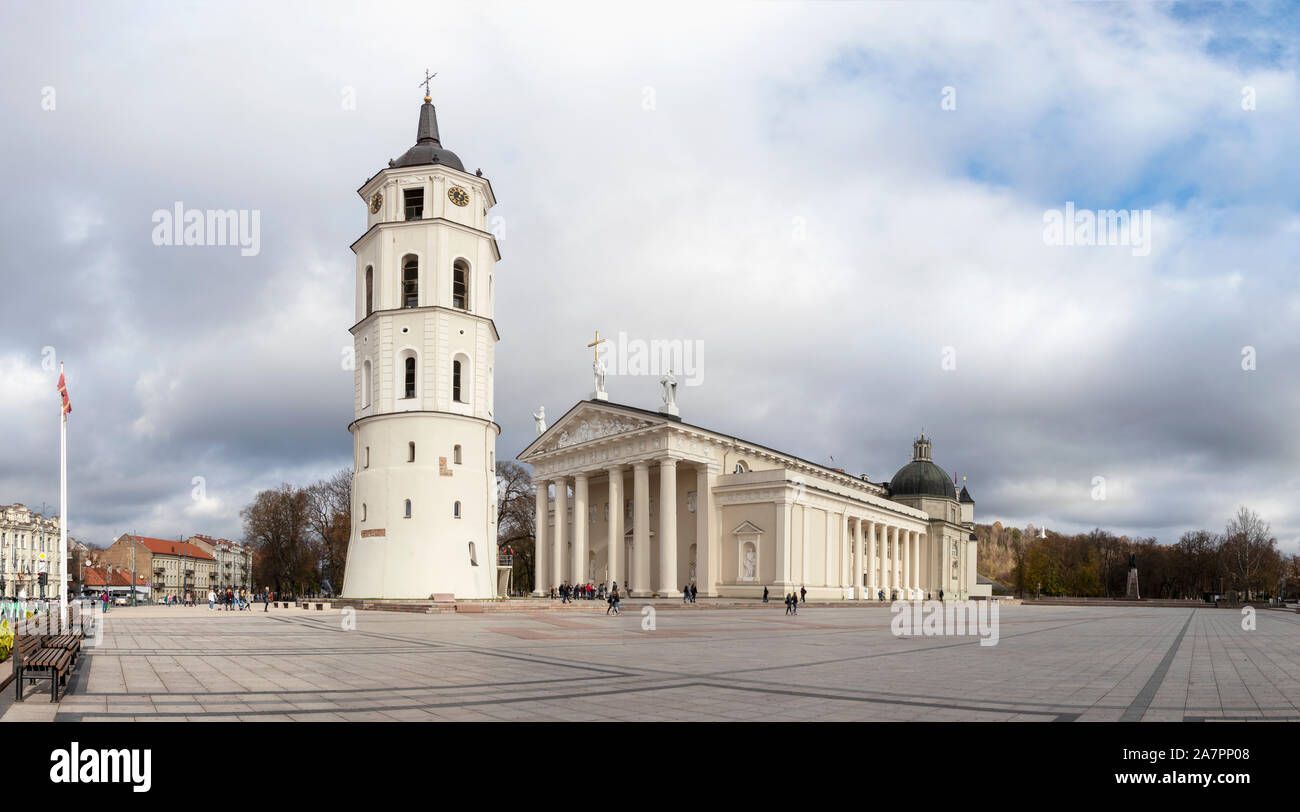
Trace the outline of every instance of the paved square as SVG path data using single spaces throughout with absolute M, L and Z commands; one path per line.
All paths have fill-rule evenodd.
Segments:
M 1232 610 L 1125 607 L 1002 607 L 999 644 L 981 648 L 977 638 L 895 638 L 887 608 L 806 608 L 791 618 L 776 604 L 762 609 L 659 609 L 654 631 L 645 631 L 635 610 L 620 617 L 578 613 L 421 615 L 381 612 L 356 612 L 354 630 L 344 631 L 341 612 L 282 611 L 234 613 L 160 606 L 113 610 L 106 618 L 104 643 L 89 653 L 69 695 L 59 704 L 56 720 L 392 720 L 396 721 L 593 720 L 1021 720 L 1030 721 L 1256 719 L 1300 719 L 1300 615 L 1260 610 L 1255 631 L 1242 631 L 1240 613 Z M 37 688 L 24 705 L 44 702 Z

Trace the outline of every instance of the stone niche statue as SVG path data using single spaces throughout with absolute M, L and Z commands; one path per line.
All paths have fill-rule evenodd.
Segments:
M 532 416 L 535 422 L 535 427 L 537 436 L 540 436 L 547 430 L 544 406 L 540 406 L 537 412 L 532 413 Z
M 757 576 L 757 563 L 755 551 L 752 547 L 747 547 L 745 551 L 744 560 L 744 576 L 746 580 L 755 580 Z

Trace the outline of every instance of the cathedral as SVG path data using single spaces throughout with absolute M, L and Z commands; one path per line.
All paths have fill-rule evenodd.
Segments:
M 761 597 L 765 588 L 777 595 L 806 589 L 809 600 L 880 600 L 903 599 L 988 597 L 989 586 L 975 584 L 974 501 L 964 486 L 958 494 L 953 481 L 931 458 L 931 440 L 923 434 L 913 442 L 913 459 L 888 482 L 876 483 L 717 431 L 685 423 L 667 403 L 657 412 L 613 403 L 599 397 L 578 403 L 518 456 L 535 470 L 539 595 L 558 583 L 617 583 L 633 596 L 679 596 L 692 583 L 702 596 Z
M 805 589 L 812 600 L 861 600 L 987 596 L 989 587 L 976 585 L 973 501 L 931 458 L 931 440 L 923 434 L 913 443 L 913 459 L 888 482 L 874 482 L 682 420 L 675 402 L 675 382 L 665 386 L 664 404 L 657 412 L 609 402 L 598 355 L 595 394 L 577 404 L 548 429 L 537 414 L 539 435 L 517 458 L 532 466 L 536 488 L 537 595 L 563 582 L 619 584 L 626 595 L 678 597 L 689 584 L 708 597 L 757 597 Z M 352 331 L 355 353 L 353 506 L 343 597 L 368 599 L 487 599 L 505 596 L 508 570 L 497 560 L 493 366 L 496 341 L 493 271 L 501 253 L 486 223 L 496 198 L 482 172 L 468 173 L 457 155 L 442 146 L 433 102 L 427 94 L 420 109 L 416 143 L 357 189 L 367 211 L 366 230 L 354 244 L 356 307 Z

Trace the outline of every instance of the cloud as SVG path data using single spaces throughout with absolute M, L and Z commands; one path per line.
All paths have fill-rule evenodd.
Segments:
M 588 392 L 590 333 L 704 341 L 704 385 L 679 391 L 684 419 L 886 480 L 908 458 L 911 438 L 925 425 L 940 465 L 967 476 L 981 518 L 1174 537 L 1188 527 L 1220 527 L 1239 502 L 1261 509 L 1288 546 L 1300 539 L 1296 484 L 1300 292 L 1295 283 L 1297 81 L 1292 12 L 1267 6 L 1229 17 L 1164 5 L 777 4 L 631 8 L 599 6 L 314 7 L 307 27 L 299 7 L 117 8 L 18 19 L 0 56 L 11 146 L 0 158 L 15 194 L 0 203 L 0 254 L 10 307 L 0 332 L 0 416 L 13 441 L 0 451 L 0 500 L 51 501 L 57 492 L 57 402 L 39 353 L 49 345 L 70 365 L 73 533 L 103 542 L 120 533 L 239 535 L 238 511 L 259 488 L 314 479 L 350 464 L 351 373 L 339 363 L 353 315 L 353 242 L 364 226 L 357 186 L 410 145 L 430 47 L 443 143 L 492 179 L 506 231 L 496 278 L 498 458 L 508 459 L 528 443 L 537 404 L 556 417 Z M 1152 210 L 1152 253 L 1136 258 L 1127 248 L 1045 246 L 1042 214 L 1070 202 L 1081 208 Z M 152 211 L 174 206 L 261 211 L 261 254 L 243 258 L 235 247 L 154 247 Z M 635 405 L 657 405 L 654 379 L 610 377 L 611 397 Z M 1108 477 L 1108 500 L 1089 497 L 1096 475 Z M 58 89 L 57 110 L 40 108 L 44 86 Z M 1243 346 L 1257 350 L 1257 369 L 1241 369 Z M 392 20 L 428 36 L 393 38 Z M 208 497 L 192 499 L 192 477 L 205 476 Z M 943 87 L 955 88 L 956 110 L 941 109 Z M 1257 109 L 1242 110 L 1243 87 L 1254 88 Z M 950 346 L 957 368 L 939 364 Z

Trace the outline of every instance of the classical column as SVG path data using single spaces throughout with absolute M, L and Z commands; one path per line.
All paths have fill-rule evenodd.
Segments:
M 711 497 L 719 467 L 697 462 L 696 485 L 696 537 L 697 587 L 702 595 L 716 596 L 718 575 L 715 571 L 716 547 L 716 520 L 713 502 Z
M 876 525 L 876 532 L 879 549 L 879 553 L 877 590 L 885 592 L 885 599 L 888 600 L 888 581 L 886 565 L 887 563 L 887 527 L 882 523 Z
M 610 582 L 620 582 L 620 594 L 626 594 L 629 585 L 620 576 L 619 564 L 621 560 L 620 555 L 623 539 L 623 510 L 622 467 L 614 466 L 607 469 L 609 481 L 607 489 L 607 496 L 609 507 L 609 514 L 607 524 L 607 562 Z
M 918 591 L 918 597 L 925 598 L 925 585 L 928 580 L 924 576 L 922 569 L 924 541 L 926 537 L 925 534 L 918 532 L 916 536 L 914 576 L 914 585 Z
M 875 523 L 868 520 L 860 520 L 861 531 L 859 535 L 863 540 L 863 549 L 862 553 L 865 564 L 865 594 L 868 599 L 874 599 L 875 597 L 878 570 L 875 562 L 874 551 Z
M 911 530 L 901 530 L 897 532 L 902 538 L 902 594 L 907 600 L 911 600 Z
M 840 513 L 838 538 L 840 543 L 840 586 L 842 590 L 852 585 L 851 574 L 853 563 L 853 555 L 850 538 L 850 519 L 846 511 Z M 857 534 L 855 533 L 852 537 L 856 543 Z
M 549 594 L 549 563 L 550 551 L 547 546 L 547 531 L 549 522 L 548 509 L 548 482 L 544 480 L 534 481 L 535 493 L 535 566 L 533 595 L 538 596 Z
M 790 553 L 791 543 L 790 539 L 791 513 L 791 503 L 787 501 L 781 501 L 776 504 L 776 515 L 777 527 L 774 536 L 774 559 L 775 563 L 774 580 L 774 585 L 783 589 L 790 587 Z
M 869 543 L 869 536 L 864 530 L 864 523 L 862 519 L 856 517 L 851 520 L 853 523 L 854 551 L 852 573 L 852 583 L 855 599 L 860 600 L 865 599 L 863 580 L 865 548 Z
M 666 457 L 660 460 L 659 469 L 660 481 L 659 552 L 659 579 L 658 592 L 664 596 L 680 596 L 682 591 L 675 589 L 678 574 L 677 567 L 677 512 L 676 459 L 672 457 Z
M 585 584 L 589 580 L 587 546 L 589 526 L 588 513 L 588 474 L 579 472 L 575 477 L 574 492 L 573 564 L 574 584 Z
M 565 578 L 565 560 L 566 548 L 565 541 L 568 505 L 568 488 L 566 476 L 553 480 L 555 492 L 554 501 L 554 540 L 552 546 L 553 551 L 552 562 L 555 570 L 551 574 L 552 584 L 558 586 Z
M 900 562 L 899 528 L 891 526 L 888 530 L 891 554 L 890 563 L 890 578 L 887 593 L 887 599 L 892 591 L 901 591 L 900 575 L 901 577 Z
M 650 588 L 649 487 L 648 461 L 636 461 L 634 465 L 634 497 L 633 552 L 634 558 L 631 576 L 633 581 L 632 594 L 638 597 L 650 596 L 651 592 Z

